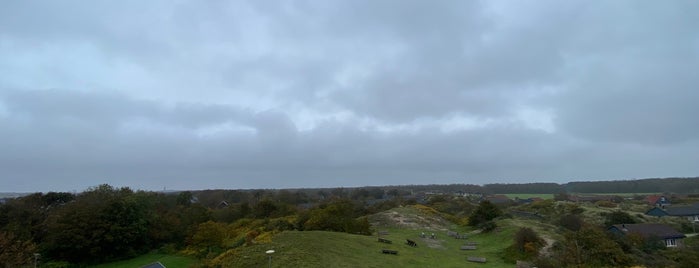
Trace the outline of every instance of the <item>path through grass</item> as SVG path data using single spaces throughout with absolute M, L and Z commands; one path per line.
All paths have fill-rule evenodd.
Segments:
M 195 263 L 196 263 L 196 259 L 191 258 L 182 256 L 164 254 L 150 253 L 148 254 L 142 255 L 132 259 L 121 261 L 103 264 L 95 266 L 93 267 L 98 268 L 136 268 L 141 267 L 154 262 L 159 261 L 168 268 L 186 268 Z

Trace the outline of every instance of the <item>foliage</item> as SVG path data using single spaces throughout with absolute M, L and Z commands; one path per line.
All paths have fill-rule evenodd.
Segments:
M 605 226 L 609 226 L 617 224 L 632 224 L 636 223 L 636 221 L 629 213 L 621 211 L 613 211 L 615 212 L 608 213 L 604 213 L 601 215 L 605 217 Z
M 30 264 L 34 259 L 34 253 L 36 253 L 36 245 L 31 241 L 23 240 L 19 239 L 10 233 L 0 232 L 0 267 L 21 267 Z
M 469 226 L 478 226 L 484 223 L 492 220 L 501 215 L 502 213 L 499 208 L 494 205 L 489 201 L 486 200 L 481 202 L 477 208 L 473 211 L 469 217 Z
M 558 222 L 559 225 L 571 231 L 579 231 L 583 224 L 584 223 L 582 219 L 579 215 L 573 214 L 567 214 L 562 216 L 561 216 Z
M 193 236 L 192 236 L 190 245 L 201 248 L 206 248 L 210 252 L 213 250 L 222 248 L 225 240 L 227 238 L 226 231 L 226 227 L 224 224 L 211 221 L 207 221 L 198 225 L 197 229 Z
M 567 201 L 569 199 L 569 195 L 568 194 L 564 192 L 562 192 L 554 194 L 554 198 L 552 198 L 556 201 Z
M 633 260 L 629 256 L 625 255 L 620 246 L 611 239 L 607 235 L 604 231 L 593 226 L 584 225 L 578 232 L 569 232 L 564 235 L 564 240 L 554 246 L 555 254 L 552 258 L 560 263 L 561 266 L 568 267 L 572 266 L 583 267 L 620 267 L 629 266 Z
M 513 244 L 505 250 L 505 254 L 504 256 L 507 261 L 513 263 L 517 260 L 532 260 L 538 256 L 540 249 L 546 245 L 545 240 L 540 237 L 535 231 L 530 228 L 526 227 L 521 227 L 515 234 Z
M 617 207 L 617 204 L 613 203 L 615 202 L 605 200 L 602 200 L 595 202 L 595 204 L 600 207 L 608 208 L 612 208 Z
M 525 183 L 521 184 L 487 184 L 483 186 L 484 190 L 488 193 L 509 194 L 513 193 L 532 194 L 552 194 L 560 192 L 562 190 L 562 186 L 560 184 L 552 183 Z
M 463 198 L 455 198 L 441 195 L 430 198 L 428 205 L 438 211 L 441 212 L 453 215 L 461 215 L 468 214 L 473 211 L 474 205 L 467 200 Z
M 631 180 L 576 182 L 570 182 L 565 185 L 566 189 L 571 192 L 582 193 L 653 193 L 664 192 L 687 193 L 699 192 L 699 184 L 697 184 L 697 178 L 665 178 L 663 179 L 649 179 Z
M 361 210 L 351 201 L 347 199 L 336 199 L 322 206 L 315 208 L 310 211 L 308 220 L 303 224 L 305 230 L 318 230 L 344 232 L 356 234 L 363 234 L 367 235 L 371 234 L 370 226 L 366 218 L 358 219 L 358 217 L 362 215 Z
M 116 189 L 108 185 L 102 185 L 79 195 L 74 202 L 65 204 L 53 217 L 49 218 L 46 225 L 47 233 L 46 237 L 42 244 L 44 251 L 49 257 L 76 262 L 89 262 L 111 260 L 137 255 L 150 248 L 151 244 L 148 236 L 151 220 L 148 196 L 142 193 L 135 193 L 127 188 Z
M 481 223 L 477 226 L 482 232 L 487 233 L 491 232 L 497 229 L 498 226 L 497 225 L 494 221 L 487 221 Z

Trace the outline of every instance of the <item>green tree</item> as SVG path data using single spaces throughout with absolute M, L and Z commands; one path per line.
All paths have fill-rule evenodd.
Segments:
M 308 219 L 303 225 L 304 230 L 321 230 L 343 232 L 361 234 L 371 234 L 370 226 L 366 218 L 358 218 L 363 214 L 359 208 L 351 201 L 346 199 L 336 199 L 329 203 L 313 209 L 309 213 Z
M 33 254 L 37 252 L 37 247 L 32 241 L 22 240 L 10 233 L 4 232 L 0 232 L 0 267 L 4 268 L 21 267 L 25 267 L 32 263 L 33 258 Z
M 506 261 L 513 263 L 517 260 L 531 260 L 537 257 L 539 254 L 540 249 L 546 245 L 545 240 L 540 237 L 535 231 L 527 227 L 523 227 L 518 230 L 515 234 L 514 240 L 512 245 L 508 247 L 505 251 L 505 257 Z
M 468 225 L 473 226 L 478 226 L 486 222 L 490 221 L 494 219 L 502 214 L 501 210 L 489 201 L 486 200 L 481 202 L 477 208 L 473 211 L 469 217 Z
M 59 211 L 48 218 L 46 226 L 47 234 L 42 246 L 49 257 L 79 263 L 91 263 L 117 259 L 134 256 L 143 252 L 150 248 L 149 228 L 152 221 L 152 209 L 146 193 L 135 193 L 128 188 L 116 189 L 108 185 L 101 185 L 85 192 L 76 197 L 75 201 L 65 204 Z
M 585 225 L 579 231 L 566 233 L 557 253 L 554 257 L 560 261 L 563 266 L 568 267 L 624 267 L 631 265 L 632 259 L 624 253 L 620 246 L 616 243 L 601 229 L 591 226 Z
M 198 225 L 196 231 L 192 237 L 191 241 L 191 245 L 200 248 L 205 249 L 209 252 L 222 248 L 224 242 L 226 238 L 226 227 L 223 223 L 219 223 L 211 221 L 207 221 Z
M 579 216 L 575 214 L 568 214 L 561 216 L 559 220 L 559 225 L 571 231 L 579 231 L 583 224 L 583 221 L 580 216 Z
M 614 212 L 602 214 L 605 218 L 605 226 L 609 226 L 617 224 L 632 224 L 636 223 L 636 222 L 632 216 L 628 213 L 621 211 L 614 211 Z

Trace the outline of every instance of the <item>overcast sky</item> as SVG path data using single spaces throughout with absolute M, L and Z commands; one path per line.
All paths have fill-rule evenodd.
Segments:
M 326 187 L 377 185 L 451 183 L 559 182 L 699 175 L 699 1 L 405 1 L 314 1 L 80 1 L 0 1 L 0 191 L 79 191 L 102 183 L 148 190 L 175 189 Z

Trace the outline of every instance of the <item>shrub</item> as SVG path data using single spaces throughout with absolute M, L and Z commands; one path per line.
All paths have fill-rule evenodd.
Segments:
M 486 221 L 488 222 L 484 222 L 478 225 L 478 228 L 482 230 L 482 232 L 486 233 L 491 232 L 497 228 L 497 224 L 493 221 Z
M 583 221 L 580 217 L 580 216 L 573 214 L 569 214 L 567 215 L 563 215 L 559 220 L 558 224 L 563 227 L 571 231 L 577 231 L 582 227 Z
M 613 208 L 617 206 L 616 204 L 610 201 L 602 200 L 595 202 L 596 205 L 600 207 Z
M 608 226 L 616 224 L 632 224 L 636 223 L 636 222 L 633 217 L 629 214 L 625 212 L 621 211 L 615 211 L 615 212 L 603 214 L 605 218 L 605 225 Z
M 479 205 L 477 209 L 472 212 L 469 218 L 469 226 L 479 226 L 484 223 L 488 222 L 501 215 L 502 213 L 499 208 L 498 208 L 490 202 L 486 200 L 487 201 L 482 201 Z

